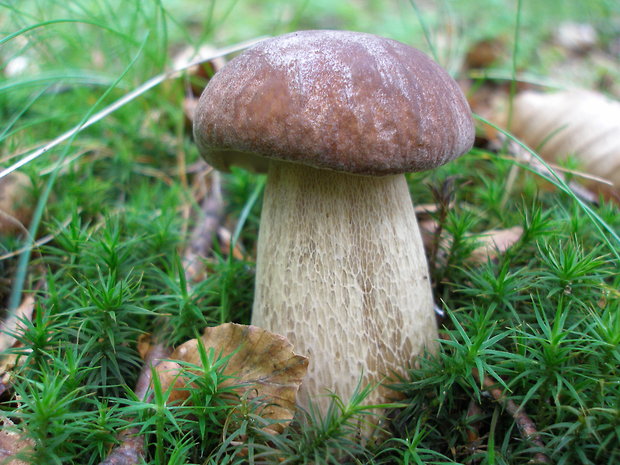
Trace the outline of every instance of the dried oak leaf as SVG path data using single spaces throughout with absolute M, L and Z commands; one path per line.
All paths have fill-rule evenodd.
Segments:
M 294 416 L 296 405 L 296 395 L 307 370 L 308 359 L 293 352 L 293 346 L 285 337 L 271 333 L 259 327 L 229 323 L 218 326 L 206 328 L 201 339 L 206 351 L 214 349 L 216 356 L 230 357 L 223 374 L 230 377 L 221 382 L 221 387 L 232 387 L 237 394 L 259 402 L 261 407 L 257 413 L 263 418 L 279 421 L 269 428 L 281 432 Z M 182 368 L 175 360 L 201 366 L 201 362 L 197 340 L 193 339 L 179 346 L 169 357 L 170 361 L 163 362 L 156 367 L 164 390 L 172 384 L 176 385 L 169 399 L 171 401 L 188 398 L 188 392 L 183 388 L 187 382 L 180 373 Z

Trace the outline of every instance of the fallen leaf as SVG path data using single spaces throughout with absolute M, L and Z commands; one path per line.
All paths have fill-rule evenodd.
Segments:
M 10 314 L 7 317 L 4 321 L 0 323 L 0 352 L 4 352 L 15 344 L 16 340 L 14 334 L 19 331 L 23 320 L 31 320 L 35 302 L 34 297 L 29 293 L 24 299 L 20 305 Z
M 201 339 L 206 351 L 213 349 L 218 357 L 230 357 L 223 374 L 230 377 L 221 383 L 220 387 L 232 387 L 238 395 L 260 403 L 261 407 L 256 413 L 264 418 L 278 421 L 269 427 L 271 431 L 281 432 L 293 418 L 296 407 L 296 395 L 307 370 L 308 359 L 293 352 L 291 343 L 282 336 L 271 333 L 258 327 L 228 323 L 219 326 L 206 328 Z M 179 346 L 170 356 L 169 360 L 161 363 L 156 367 L 164 390 L 174 385 L 170 401 L 187 399 L 189 392 L 184 388 L 188 381 L 182 374 L 180 361 L 201 366 L 198 341 L 194 339 Z
M 571 22 L 562 22 L 556 29 L 553 34 L 554 42 L 559 46 L 572 53 L 582 54 L 587 52 L 595 47 L 598 41 L 598 36 L 596 30 L 591 24 Z
M 144 361 L 148 353 L 151 348 L 152 338 L 151 334 L 146 333 L 138 335 L 137 348 L 138 352 L 141 357 Z
M 477 246 L 467 258 L 465 262 L 473 264 L 482 264 L 489 260 L 494 260 L 504 253 L 521 238 L 523 231 L 522 226 L 516 226 L 511 228 L 490 230 L 482 233 L 471 234 L 467 237 L 475 237 L 477 241 Z M 421 234 L 425 248 L 428 252 L 430 249 L 437 231 L 438 225 L 434 219 L 420 221 L 419 225 Z M 452 237 L 447 231 L 443 230 L 440 239 L 440 249 L 438 257 L 441 262 L 445 257 L 444 251 L 449 248 L 452 242 Z
M 12 314 L 8 315 L 4 321 L 0 324 L 0 351 L 4 354 L 0 360 L 0 396 L 9 389 L 12 379 L 12 369 L 19 363 L 23 363 L 24 357 L 17 353 L 5 353 L 11 347 L 16 347 L 21 345 L 14 335 L 22 329 L 21 324 L 23 320 L 31 320 L 34 308 L 35 301 L 33 296 L 29 294 L 24 299 L 20 305 Z
M 559 178 L 564 181 L 575 195 L 581 199 L 589 203 L 596 204 L 600 198 L 594 191 L 589 189 L 584 185 L 572 180 L 567 180 L 564 173 L 576 177 L 591 186 L 596 185 L 600 191 L 606 188 L 611 189 L 612 183 L 602 178 L 579 171 L 566 168 L 549 161 L 545 164 L 536 158 L 528 151 L 512 140 L 508 140 L 506 146 L 507 152 L 513 155 L 518 162 L 529 166 L 530 169 L 549 178 Z M 499 138 L 505 140 L 505 137 Z
M 2 418 L 1 420 L 3 424 L 2 430 L 0 430 L 0 463 L 7 465 L 27 465 L 31 462 L 15 458 L 13 458 L 19 454 L 26 454 L 34 448 L 34 443 L 31 439 L 24 437 L 24 434 L 15 430 L 15 425 L 7 418 Z
M 29 192 L 31 188 L 31 182 L 29 177 L 22 173 L 15 171 L 0 179 L 0 235 L 4 235 L 27 231 L 28 226 L 33 212 L 33 205 L 29 201 Z
M 521 93 L 515 100 L 511 130 L 513 134 L 549 161 L 561 161 L 572 155 L 580 163 L 583 171 L 610 181 L 616 190 L 620 190 L 620 103 L 593 91 L 578 90 L 545 94 L 531 91 Z
M 220 249 L 226 253 L 230 250 L 231 242 L 232 244 L 232 234 L 228 228 L 222 226 L 218 228 L 217 233 L 218 238 L 220 242 Z M 235 259 L 240 260 L 244 260 L 246 256 L 239 243 L 237 242 L 232 250 L 232 254 Z
M 497 259 L 500 255 L 504 253 L 521 238 L 524 229 L 520 226 L 516 226 L 511 228 L 490 230 L 476 236 L 479 245 L 474 250 L 467 260 L 475 263 L 484 263 L 489 260 Z
M 474 69 L 487 68 L 497 62 L 501 57 L 506 55 L 506 47 L 503 40 L 496 38 L 490 38 L 478 41 L 471 45 L 466 55 L 464 66 L 468 69 Z

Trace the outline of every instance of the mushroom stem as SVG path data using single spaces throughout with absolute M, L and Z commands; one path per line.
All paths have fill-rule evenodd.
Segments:
M 428 269 L 416 218 L 405 178 L 403 174 L 380 177 L 365 177 L 306 167 L 290 163 L 271 161 L 264 199 L 258 243 L 256 289 L 252 323 L 285 336 L 293 343 L 297 352 L 310 358 L 309 371 L 302 385 L 301 400 L 306 404 L 309 396 L 324 413 L 330 399 L 323 395 L 333 391 L 347 402 L 362 377 L 362 383 L 377 383 L 394 372 L 403 374 L 426 349 L 432 351 L 437 335 Z M 394 392 L 380 386 L 367 400 L 368 404 L 386 402 Z

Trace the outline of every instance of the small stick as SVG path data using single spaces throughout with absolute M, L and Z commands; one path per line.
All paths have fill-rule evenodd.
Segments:
M 497 383 L 489 377 L 485 375 L 483 381 L 483 385 L 485 389 L 513 418 L 521 434 L 525 439 L 529 440 L 537 446 L 541 448 L 545 447 L 533 421 L 520 406 L 510 399 L 505 396 L 503 391 L 497 387 Z M 540 452 L 534 453 L 534 463 L 540 463 L 551 464 L 552 462 L 548 456 Z M 478 370 L 474 368 L 472 372 L 475 378 L 479 380 L 479 374 Z
M 144 438 L 139 433 L 139 428 L 135 427 L 131 427 L 119 432 L 118 437 L 120 444 L 113 449 L 105 460 L 98 465 L 137 465 L 142 462 L 144 455 Z M 151 384 L 152 372 L 152 368 L 169 355 L 169 350 L 159 343 L 150 348 L 145 357 L 144 366 L 138 379 L 134 392 L 139 399 L 143 399 L 147 398 L 148 390 Z
M 213 170 L 211 173 L 211 185 L 210 190 L 201 203 L 201 214 L 193 231 L 191 237 L 190 242 L 184 253 L 183 264 L 188 285 L 199 280 L 203 279 L 204 269 L 203 259 L 206 257 L 211 249 L 212 241 L 214 235 L 220 227 L 224 207 L 221 189 L 220 174 Z

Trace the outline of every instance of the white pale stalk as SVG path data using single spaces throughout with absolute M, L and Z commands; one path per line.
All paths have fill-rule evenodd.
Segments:
M 252 323 L 285 336 L 293 343 L 297 352 L 310 358 L 309 372 L 302 386 L 302 404 L 311 396 L 324 411 L 330 400 L 322 395 L 334 391 L 347 402 L 363 374 L 363 383 L 376 383 L 394 372 L 402 374 L 426 348 L 431 350 L 437 337 L 428 269 L 412 203 L 404 175 L 365 177 L 322 170 L 281 162 L 271 162 L 264 198 L 258 246 L 256 289 Z M 380 388 L 373 393 L 367 403 L 385 402 L 391 394 L 386 388 Z

